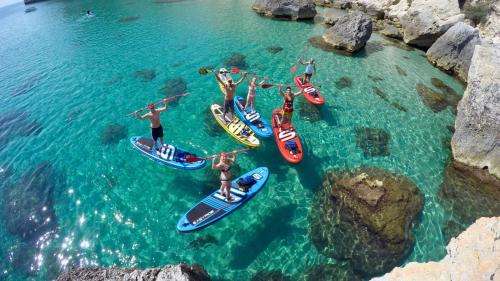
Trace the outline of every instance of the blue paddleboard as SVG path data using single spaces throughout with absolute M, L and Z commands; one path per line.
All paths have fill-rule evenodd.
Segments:
M 264 137 L 271 137 L 273 134 L 271 126 L 262 117 L 258 112 L 251 113 L 251 109 L 249 107 L 245 112 L 244 108 L 246 101 L 243 97 L 239 96 L 235 96 L 234 103 L 235 111 L 237 115 L 257 136 Z
M 150 138 L 135 136 L 131 137 L 130 141 L 133 147 L 144 155 L 151 159 L 160 163 L 161 164 L 175 168 L 187 170 L 191 170 L 203 168 L 206 164 L 205 160 L 190 163 L 184 161 L 188 155 L 196 155 L 188 152 L 180 148 L 176 147 L 172 145 L 165 145 L 158 151 L 155 149 L 153 149 L 154 141 Z
M 192 208 L 184 215 L 182 217 L 177 224 L 177 230 L 180 232 L 190 232 L 199 230 L 212 224 L 222 219 L 253 198 L 264 186 L 268 179 L 269 175 L 268 167 L 260 167 L 256 169 L 246 173 L 232 181 L 231 193 L 232 201 L 228 201 L 222 194 L 221 196 L 219 189 L 208 196 L 201 201 Z M 238 181 L 241 179 L 249 179 L 253 178 L 254 182 L 250 185 L 245 186 L 246 191 L 238 186 Z

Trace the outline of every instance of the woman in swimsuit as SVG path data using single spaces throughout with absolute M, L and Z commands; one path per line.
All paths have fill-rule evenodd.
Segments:
M 248 92 L 245 105 L 244 108 L 245 113 L 249 105 L 251 109 L 251 113 L 255 113 L 254 106 L 256 98 L 256 90 L 257 86 L 261 86 L 265 81 L 267 79 L 263 79 L 260 83 L 257 84 L 257 78 L 255 77 L 254 76 L 250 82 L 248 79 L 246 79 L 249 86 Z
M 212 161 L 212 169 L 221 171 L 220 178 L 221 183 L 220 190 L 221 195 L 225 196 L 226 197 L 228 201 L 232 201 L 232 199 L 230 193 L 230 189 L 232 184 L 231 181 L 231 171 L 230 173 L 231 164 L 235 162 L 236 160 L 236 155 L 231 158 L 227 157 L 227 155 L 223 154 L 221 154 L 220 160 L 216 165 L 215 162 L 215 157 Z
M 281 121 L 280 126 L 285 123 L 291 122 L 292 117 L 293 113 L 293 106 L 294 98 L 302 93 L 302 91 L 301 91 L 294 93 L 291 91 L 291 87 L 287 87 L 285 93 L 283 93 L 282 89 L 283 85 L 280 85 L 279 92 L 279 93 L 284 99 L 284 101 L 282 109 L 282 117 Z

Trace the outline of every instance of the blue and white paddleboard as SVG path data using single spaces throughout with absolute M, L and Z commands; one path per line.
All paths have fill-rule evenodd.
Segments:
M 262 117 L 258 112 L 251 113 L 251 109 L 249 107 L 245 112 L 244 108 L 246 101 L 243 97 L 239 96 L 235 96 L 234 103 L 235 111 L 237 115 L 257 136 L 264 137 L 271 137 L 273 134 L 271 126 Z
M 153 150 L 154 142 L 151 138 L 142 137 L 138 136 L 133 136 L 135 137 L 131 137 L 130 141 L 133 147 L 144 155 L 151 159 L 160 163 L 161 164 L 175 168 L 187 170 L 191 170 L 203 168 L 206 164 L 205 160 L 190 163 L 184 161 L 188 155 L 196 155 L 188 152 L 180 148 L 176 147 L 172 145 L 164 145 L 158 152 L 155 148 Z
M 260 167 L 239 177 L 232 181 L 231 193 L 232 201 L 228 201 L 222 194 L 221 196 L 219 189 L 205 198 L 188 211 L 179 221 L 177 225 L 177 230 L 180 232 L 190 232 L 199 230 L 212 224 L 222 219 L 253 198 L 264 186 L 268 179 L 269 175 L 268 167 Z M 250 175 L 255 181 L 246 192 L 238 187 L 237 182 L 241 179 L 246 179 Z

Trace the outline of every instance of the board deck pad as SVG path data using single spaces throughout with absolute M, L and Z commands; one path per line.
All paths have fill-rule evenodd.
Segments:
M 282 123 L 281 110 L 279 109 L 275 109 L 272 115 L 272 121 L 273 131 L 276 143 L 281 154 L 288 162 L 293 163 L 298 163 L 302 160 L 303 156 L 302 146 L 297 132 L 296 131 L 290 119 L 287 123 Z M 287 146 L 287 142 L 293 142 L 296 147 L 294 151 Z
M 218 123 L 233 137 L 242 143 L 248 146 L 255 147 L 260 145 L 260 141 L 256 138 L 254 132 L 244 123 L 239 119 L 232 115 L 231 116 L 232 118 L 229 122 L 227 119 L 230 114 L 226 114 L 226 119 L 223 118 L 223 114 L 221 106 L 217 104 L 213 104 L 210 108 L 211 112 Z
M 250 200 L 257 193 L 261 190 L 267 181 L 269 174 L 268 168 L 260 167 L 241 176 L 233 180 L 230 193 L 232 197 L 237 200 L 231 201 L 227 201 L 225 197 L 221 195 L 219 189 L 218 189 L 203 199 L 185 214 L 179 221 L 177 225 L 177 230 L 181 232 L 189 232 L 198 230 L 218 221 L 232 212 Z M 239 189 L 237 182 L 241 179 L 248 176 L 253 176 L 256 182 L 251 186 L 250 186 L 247 192 Z
M 235 106 L 235 111 L 238 116 L 242 121 L 245 124 L 258 136 L 263 137 L 272 137 L 272 129 L 270 125 L 262 118 L 261 114 L 256 111 L 252 112 L 250 108 L 247 108 L 245 112 L 244 108 L 247 100 L 240 96 L 236 96 L 234 100 Z
M 324 104 L 324 98 L 321 94 L 319 90 L 312 84 L 308 82 L 308 83 L 304 84 L 303 81 L 304 83 L 303 77 L 299 75 L 298 75 L 294 77 L 295 84 L 299 87 L 300 90 L 303 90 L 303 94 L 306 99 L 312 103 L 316 105 L 320 105 Z

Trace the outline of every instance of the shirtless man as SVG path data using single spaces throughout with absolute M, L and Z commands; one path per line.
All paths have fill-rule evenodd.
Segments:
M 168 101 L 166 98 L 164 101 L 164 106 L 160 108 L 156 109 L 154 105 L 155 104 L 149 104 L 148 107 L 151 111 L 142 116 L 137 113 L 136 112 L 136 117 L 140 120 L 146 119 L 150 120 L 152 133 L 152 137 L 154 141 L 156 147 L 158 151 L 159 149 L 157 146 L 157 139 L 160 138 L 160 143 L 162 147 L 164 143 L 163 138 L 163 129 L 160 122 L 160 113 L 167 110 L 168 108 Z
M 230 111 L 231 111 L 233 118 L 234 116 L 234 97 L 236 90 L 237 86 L 240 85 L 247 75 L 247 73 L 245 73 L 235 84 L 232 79 L 233 78 L 228 79 L 226 84 L 223 80 L 222 80 L 216 72 L 213 72 L 218 82 L 224 85 L 224 102 L 223 119 L 226 120 L 226 113 Z

